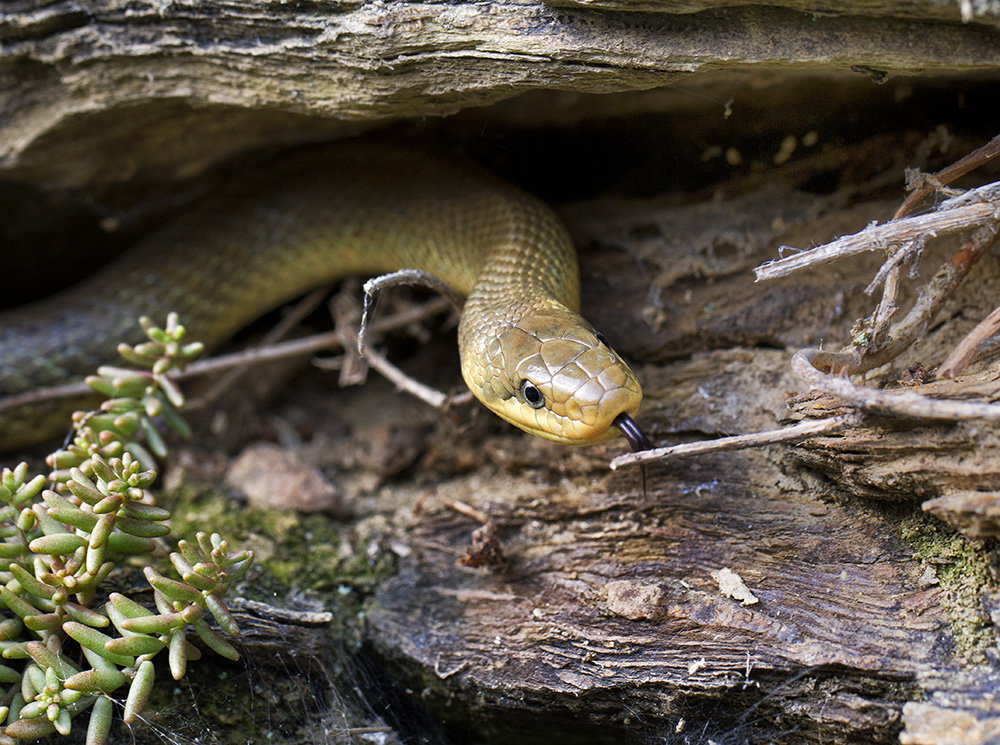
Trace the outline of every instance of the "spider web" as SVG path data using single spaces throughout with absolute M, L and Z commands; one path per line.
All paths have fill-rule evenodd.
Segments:
M 330 647 L 328 659 L 281 659 L 274 655 L 265 661 L 245 652 L 237 663 L 208 656 L 190 666 L 186 678 L 173 682 L 165 665 L 157 664 L 157 689 L 141 717 L 131 727 L 120 720 L 125 698 L 115 697 L 116 717 L 108 745 L 355 745 L 407 745 L 419 743 L 447 745 L 452 742 L 442 734 L 431 716 L 415 701 L 388 686 L 368 655 Z M 73 733 L 67 738 L 53 736 L 44 741 L 50 745 L 75 745 L 86 741 L 86 714 L 75 720 Z

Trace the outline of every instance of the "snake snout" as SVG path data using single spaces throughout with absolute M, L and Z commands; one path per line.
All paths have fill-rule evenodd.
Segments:
M 637 413 L 642 397 L 641 387 L 631 369 L 602 341 L 598 344 L 566 356 L 563 365 L 553 374 L 543 389 L 550 401 L 563 441 L 578 444 L 597 443 L 617 436 L 621 430 L 616 421 L 623 416 L 630 418 Z
M 641 386 L 631 369 L 608 345 L 607 341 L 579 316 L 566 308 L 553 305 L 519 319 L 517 323 L 499 332 L 488 342 L 480 342 L 462 369 L 470 388 L 486 406 L 519 428 L 544 438 L 567 444 L 593 444 L 616 437 L 626 430 L 617 423 L 623 415 L 630 422 L 638 410 L 642 397 Z

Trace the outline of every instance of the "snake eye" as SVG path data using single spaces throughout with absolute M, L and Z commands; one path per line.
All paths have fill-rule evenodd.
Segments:
M 544 404 L 544 397 L 537 387 L 525 378 L 520 385 L 520 393 L 522 398 L 533 408 L 541 408 Z
M 597 341 L 605 346 L 610 347 L 608 341 L 604 335 L 599 332 L 595 332 L 595 337 Z

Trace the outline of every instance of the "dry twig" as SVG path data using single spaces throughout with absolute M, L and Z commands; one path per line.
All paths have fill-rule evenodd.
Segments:
M 836 354 L 808 350 L 814 363 L 822 358 L 826 371 L 842 375 L 862 374 L 894 359 L 919 339 L 978 258 L 996 241 L 1000 219 L 1000 181 L 950 197 L 926 214 L 903 218 L 921 198 L 935 190 L 941 191 L 947 183 L 1000 154 L 999 136 L 985 146 L 938 173 L 925 178 L 925 183 L 913 191 L 897 211 L 894 219 L 883 225 L 872 225 L 859 232 L 797 255 L 764 264 L 755 271 L 758 280 L 786 275 L 792 271 L 868 250 L 885 250 L 889 256 L 865 291 L 869 295 L 880 284 L 884 284 L 883 296 L 873 315 L 861 325 L 862 330 L 853 341 L 853 345 Z M 922 252 L 925 240 L 947 233 L 974 230 L 968 242 L 949 260 L 921 290 L 907 315 L 893 326 L 890 320 L 895 312 L 900 267 L 906 262 L 914 262 Z M 982 337 L 968 343 L 976 346 Z
M 687 443 L 624 454 L 613 459 L 609 467 L 614 470 L 621 466 L 667 459 L 671 457 L 684 457 L 712 452 L 728 451 L 788 442 L 798 442 L 813 436 L 831 433 L 856 423 L 857 417 L 850 414 L 818 420 L 811 420 L 786 427 L 768 431 Z
M 848 378 L 820 371 L 820 367 L 831 367 L 830 358 L 835 356 L 817 349 L 807 349 L 797 352 L 792 359 L 792 369 L 796 376 L 809 384 L 811 389 L 824 391 L 859 409 L 876 411 L 915 418 L 956 421 L 968 419 L 1000 419 L 1000 405 L 970 401 L 939 399 L 931 398 L 911 391 L 897 392 L 855 385 Z
M 381 352 L 369 347 L 364 354 L 370 366 L 394 384 L 398 390 L 405 392 L 423 401 L 436 409 L 443 409 L 450 405 L 464 403 L 471 400 L 472 394 L 467 391 L 459 395 L 451 396 L 421 383 L 408 375 L 390 362 Z
M 870 346 L 881 347 L 889 335 L 891 319 L 897 309 L 896 300 L 898 292 L 900 268 L 904 261 L 911 263 L 911 275 L 924 247 L 924 239 L 920 238 L 892 253 L 864 292 L 870 296 L 880 284 L 884 283 L 883 294 L 871 321 Z M 993 158 L 1000 152 L 1000 135 L 989 143 L 935 174 L 908 173 L 908 186 L 910 193 L 894 214 L 893 221 L 898 220 L 909 214 L 923 198 L 933 193 L 945 194 L 947 184 Z
M 449 301 L 456 310 L 460 311 L 464 304 L 464 298 L 436 276 L 421 270 L 406 269 L 368 279 L 364 284 L 364 304 L 360 329 L 357 335 L 357 346 L 360 354 L 365 357 L 368 331 L 370 323 L 377 305 L 378 293 L 395 286 L 423 286 L 435 291 Z
M 863 374 L 893 360 L 921 338 L 940 310 L 958 287 L 974 264 L 998 239 L 998 234 L 990 227 L 982 227 L 977 230 L 966 244 L 953 256 L 942 264 L 938 271 L 918 293 L 917 297 L 907 314 L 886 333 L 880 341 L 870 338 L 855 339 L 855 344 L 837 353 L 824 353 L 826 370 L 841 375 Z
M 938 236 L 968 230 L 975 227 L 996 224 L 1000 219 L 1000 182 L 993 182 L 942 202 L 933 212 L 888 222 L 881 225 L 873 224 L 856 233 L 788 257 L 767 262 L 754 270 L 757 281 L 779 278 L 800 270 L 867 251 L 888 250 L 894 247 L 904 247 L 916 241 L 922 241 L 928 236 Z
M 180 381 L 222 372 L 232 368 L 259 364 L 308 355 L 341 348 L 341 340 L 335 331 L 218 356 L 193 363 L 174 377 Z M 45 388 L 0 399 L 0 411 L 12 410 L 23 406 L 67 398 L 76 398 L 92 394 L 93 390 L 86 383 L 81 382 Z M 434 298 L 423 305 L 381 318 L 371 324 L 370 332 L 384 332 L 399 329 L 441 313 L 452 307 L 452 302 L 444 298 Z
M 985 146 L 929 178 L 904 201 L 893 220 L 883 225 L 872 224 L 860 232 L 800 253 L 763 264 L 754 270 L 757 281 L 785 276 L 793 272 L 866 251 L 884 250 L 889 256 L 865 291 L 868 295 L 884 283 L 882 300 L 852 345 L 837 353 L 812 348 L 799 351 L 792 359 L 792 371 L 814 389 L 829 392 L 861 410 L 872 410 L 920 418 L 954 420 L 975 418 L 1000 419 L 1000 405 L 980 402 L 934 399 L 912 392 L 891 392 L 853 384 L 846 376 L 864 373 L 889 362 L 918 340 L 979 257 L 997 241 L 1000 222 L 1000 181 L 949 197 L 927 214 L 904 217 L 926 194 L 943 191 L 945 184 L 1000 154 L 1000 135 Z M 774 431 L 678 445 L 622 455 L 611 461 L 611 468 L 673 457 L 801 440 L 847 427 L 858 420 L 853 414 L 816 421 L 810 421 Z M 973 233 L 958 253 L 945 262 L 920 292 L 909 312 L 899 323 L 892 325 L 901 266 L 918 260 L 926 239 L 967 230 Z M 957 348 L 941 368 L 944 375 L 958 369 L 982 346 L 983 340 L 1000 330 L 1000 307 Z
M 985 145 L 931 176 L 926 178 L 924 184 L 913 189 L 895 213 L 894 219 L 898 219 L 910 213 L 920 200 L 963 175 L 988 162 L 1000 154 L 1000 134 Z
M 425 286 L 439 293 L 459 311 L 465 300 L 448 285 L 434 275 L 420 270 L 405 269 L 366 280 L 364 287 L 365 296 L 360 328 L 357 334 L 357 350 L 367 361 L 369 365 L 389 380 L 400 390 L 408 393 L 437 409 L 443 409 L 453 404 L 471 400 L 472 396 L 470 392 L 452 396 L 433 389 L 412 378 L 390 362 L 383 354 L 366 346 L 372 316 L 377 305 L 378 293 L 393 286 Z
M 952 378 L 956 376 L 973 361 L 977 353 L 984 349 L 986 340 L 1000 332 L 1000 307 L 995 309 L 966 336 L 959 343 L 939 367 L 937 373 L 938 378 Z

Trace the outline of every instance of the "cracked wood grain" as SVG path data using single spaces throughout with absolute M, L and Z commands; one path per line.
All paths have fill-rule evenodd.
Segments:
M 439 116 L 503 100 L 523 91 L 543 89 L 600 93 L 654 88 L 694 73 L 728 69 L 870 73 L 874 75 L 969 73 L 995 69 L 1000 62 L 1000 31 L 984 24 L 929 24 L 893 17 L 817 16 L 779 8 L 744 7 L 681 15 L 553 7 L 536 1 L 425 3 L 401 2 L 296 4 L 240 0 L 220 6 L 195 3 L 98 0 L 85 7 L 69 1 L 41 4 L 26 0 L 8 4 L 0 21 L 0 108 L 11 114 L 0 122 L 0 169 L 13 179 L 67 186 L 112 182 L 150 174 L 183 176 L 242 149 L 351 134 L 380 122 L 406 117 Z

